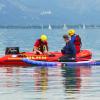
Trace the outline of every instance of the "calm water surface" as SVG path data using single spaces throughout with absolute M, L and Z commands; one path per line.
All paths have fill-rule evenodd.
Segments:
M 59 67 L 47 68 L 44 66 L 43 68 L 35 67 L 18 67 L 12 66 L 14 67 L 10 67 L 4 66 L 6 67 L 0 67 L 0 100 L 90 100 L 100 100 L 100 66 L 87 66 L 89 67 L 84 66 L 80 67 L 80 66 L 75 67 L 71 66 L 65 67 Z M 33 29 L 29 30 L 29 29 L 24 30 L 6 29 L 1 29 L 0 32 L 0 56 L 4 55 L 4 53 L 5 47 L 12 46 L 18 46 L 20 47 L 20 51 L 31 51 L 33 46 L 34 41 L 40 36 L 42 32 L 47 34 L 49 39 L 49 47 L 51 51 L 59 51 L 62 47 L 64 44 L 62 37 L 62 35 L 66 33 L 66 30 L 59 30 L 61 29 L 55 30 L 39 30 Z M 84 30 L 78 29 L 77 32 L 81 35 L 83 43 L 83 48 L 91 50 L 93 53 L 93 59 L 100 59 L 100 40 L 99 38 L 100 34 L 100 30 L 94 29 L 88 29 Z

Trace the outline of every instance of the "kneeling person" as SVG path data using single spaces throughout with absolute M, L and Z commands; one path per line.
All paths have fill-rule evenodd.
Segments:
M 40 39 L 37 39 L 34 45 L 34 46 L 33 50 L 35 54 L 44 54 L 48 53 L 48 42 L 47 41 L 48 39 L 46 35 L 41 35 Z
M 76 54 L 76 50 L 74 45 L 70 40 L 68 36 L 69 35 L 65 35 L 63 36 L 65 43 L 66 41 L 66 44 L 61 51 L 63 55 L 60 59 L 59 57 L 59 61 L 62 62 L 68 62 L 75 61 Z
M 76 53 L 79 53 L 81 50 L 82 44 L 81 39 L 79 35 L 75 34 L 75 30 L 74 29 L 70 29 L 68 32 L 68 33 L 71 38 L 71 42 L 75 45 L 76 51 Z

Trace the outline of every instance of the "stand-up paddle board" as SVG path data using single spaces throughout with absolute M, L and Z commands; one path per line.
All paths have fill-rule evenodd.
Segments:
M 95 61 L 93 60 L 87 61 L 73 62 L 50 62 L 40 61 L 36 61 L 28 59 L 23 59 L 23 62 L 27 63 L 25 64 L 30 64 L 32 66 L 64 66 L 62 65 L 67 66 L 95 66 L 100 65 L 100 61 Z

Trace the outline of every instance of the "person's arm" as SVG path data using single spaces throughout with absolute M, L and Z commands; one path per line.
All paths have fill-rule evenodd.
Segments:
M 38 50 L 39 44 L 39 42 L 37 40 L 34 45 L 33 51 L 35 52 L 39 52 L 37 53 L 42 54 L 42 52 Z
M 64 46 L 61 50 L 62 55 L 63 54 L 66 54 L 66 46 Z
M 47 47 L 47 51 L 49 51 L 48 42 L 46 43 Z
M 37 53 L 42 54 L 42 52 L 38 50 L 38 49 L 35 45 L 34 47 L 34 52 Z
M 80 47 L 82 47 L 82 41 L 80 37 L 79 36 L 80 40 Z

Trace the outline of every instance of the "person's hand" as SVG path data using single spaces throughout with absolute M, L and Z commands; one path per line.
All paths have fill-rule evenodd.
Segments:
M 37 52 L 41 55 L 44 54 L 40 51 Z
M 42 53 L 48 55 L 48 51 L 44 51 L 44 53 Z
M 48 55 L 52 55 L 49 51 L 48 54 Z
M 33 51 L 34 54 L 38 54 L 42 55 L 43 53 L 40 51 Z

